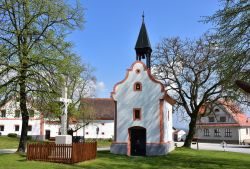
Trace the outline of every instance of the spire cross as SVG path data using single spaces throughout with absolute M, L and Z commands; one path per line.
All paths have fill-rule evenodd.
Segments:
M 142 19 L 144 23 L 144 19 L 145 15 L 144 17 L 144 12 L 143 10 Z

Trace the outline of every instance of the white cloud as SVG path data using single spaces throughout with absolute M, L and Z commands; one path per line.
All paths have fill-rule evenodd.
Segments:
M 103 84 L 105 83 L 101 81 L 96 83 L 96 87 L 95 87 L 97 92 L 103 92 L 106 88 L 105 84 Z

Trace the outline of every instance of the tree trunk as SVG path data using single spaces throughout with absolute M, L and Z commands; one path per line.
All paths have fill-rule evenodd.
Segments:
M 26 99 L 25 83 L 23 84 L 20 83 L 20 108 L 22 116 L 22 126 L 21 135 L 18 148 L 17 152 L 23 152 L 21 153 L 25 152 L 26 148 L 27 138 L 28 126 L 29 116 L 27 108 L 26 101 L 27 97 Z
M 197 114 L 196 116 L 192 116 L 189 124 L 189 131 L 184 143 L 183 147 L 191 148 L 191 144 L 196 131 L 196 126 Z

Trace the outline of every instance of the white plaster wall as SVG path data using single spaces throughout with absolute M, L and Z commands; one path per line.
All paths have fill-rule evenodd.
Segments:
M 50 131 L 50 137 L 54 137 L 60 134 L 59 133 L 60 124 L 51 124 L 45 123 L 44 127 L 44 135 L 47 133 L 45 131 L 48 130 Z
M 0 117 L 0 126 L 3 125 L 4 127 L 4 131 L 0 131 L 2 134 L 3 135 L 7 135 L 10 133 L 16 133 L 17 135 L 21 135 L 22 121 L 21 114 L 20 112 L 20 117 L 18 118 L 15 117 L 15 110 L 20 110 L 19 102 L 17 102 L 13 99 L 0 108 L 0 110 L 6 110 L 6 117 Z M 34 110 L 34 117 L 30 117 L 29 121 L 29 125 L 33 126 L 31 131 L 28 131 L 28 135 L 40 135 L 40 112 L 36 110 Z M 19 131 L 15 131 L 15 125 L 19 125 Z M 32 108 L 30 104 L 27 104 L 27 108 L 29 109 L 33 109 Z
M 0 119 L 0 126 L 3 125 L 4 127 L 4 131 L 0 131 L 2 134 L 3 135 L 8 135 L 10 133 L 16 133 L 17 135 L 21 135 L 22 121 L 21 119 L 12 119 L 4 120 Z M 29 120 L 29 125 L 33 126 L 32 127 L 32 131 L 28 131 L 28 135 L 40 135 L 40 121 L 39 119 L 37 120 Z M 15 125 L 19 125 L 19 131 L 15 131 Z
M 79 129 L 77 132 L 74 132 L 74 136 L 83 136 L 83 134 L 85 138 L 92 138 L 94 139 L 99 138 L 106 139 L 113 138 L 114 134 L 114 121 L 112 120 L 99 120 L 92 123 L 91 123 L 84 128 Z M 61 126 L 60 124 L 45 124 L 44 128 L 44 134 L 46 133 L 45 131 L 48 130 L 50 130 L 50 136 L 53 137 L 57 136 L 59 134 L 59 130 Z M 69 125 L 69 128 L 75 129 L 75 125 Z M 99 133 L 97 136 L 96 132 L 96 128 L 99 127 Z M 88 134 L 85 133 L 89 132 L 88 133 Z M 102 134 L 103 133 L 105 134 Z
M 219 140 L 217 139 L 222 140 L 239 140 L 239 127 L 199 127 L 201 128 L 197 129 L 198 134 L 198 138 L 200 139 L 204 139 Z M 230 128 L 232 133 L 232 137 L 225 137 L 225 130 L 226 128 Z M 220 137 L 216 136 L 214 136 L 214 129 L 216 129 L 216 128 L 220 129 L 221 136 Z M 204 128 L 205 128 L 209 129 L 210 133 L 210 136 L 204 136 Z
M 205 117 L 202 117 L 201 120 L 202 123 L 217 123 L 219 122 L 221 123 L 223 122 L 220 122 L 220 119 L 221 116 L 225 116 L 226 118 L 226 122 L 223 123 L 227 123 L 235 123 L 235 121 L 232 116 L 228 113 L 226 111 L 223 107 L 219 106 L 215 106 L 214 109 L 215 111 L 215 109 L 219 109 L 219 112 L 212 111 L 214 112 L 209 115 Z M 209 122 L 209 117 L 211 116 L 215 117 L 215 121 L 213 122 Z
M 98 120 L 100 121 L 96 121 L 92 123 L 91 123 L 84 128 L 85 129 L 80 129 L 76 134 L 79 136 L 83 136 L 83 130 L 84 132 L 84 137 L 87 138 L 91 138 L 95 139 L 97 138 L 106 139 L 113 138 L 114 136 L 114 121 L 112 120 Z M 99 128 L 99 132 L 97 135 L 96 130 L 97 126 Z
M 244 139 L 250 139 L 250 127 L 242 127 L 238 129 L 239 131 L 239 141 L 242 142 L 243 142 Z M 247 131 L 246 130 L 248 130 L 248 134 Z
M 177 134 L 177 140 L 179 141 L 183 140 L 183 142 L 186 138 L 186 132 L 182 130 L 180 130 Z
M 159 99 L 163 97 L 163 92 L 161 92 L 161 85 L 154 82 L 150 79 L 146 71 L 141 63 L 137 63 L 133 66 L 132 71 L 129 71 L 128 78 L 123 83 L 118 85 L 115 89 L 116 94 L 113 94 L 113 98 L 117 101 L 117 142 L 128 142 L 128 128 L 135 126 L 140 126 L 146 128 L 147 136 L 147 142 L 159 142 L 160 138 L 160 125 L 159 123 L 160 119 L 159 112 L 160 108 Z M 133 108 L 141 108 L 141 116 L 142 116 L 140 121 L 133 121 Z M 142 91 L 134 91 L 133 86 L 135 82 L 140 82 L 142 85 Z M 140 70 L 139 74 L 136 73 L 136 69 Z
M 173 135 L 172 132 L 173 134 L 172 124 L 173 126 L 172 122 L 173 124 L 172 113 L 172 105 L 165 101 L 164 102 L 164 109 L 163 107 L 164 111 L 163 117 L 164 127 L 164 142 L 171 141 L 173 141 Z M 169 115 L 168 114 L 169 112 Z M 169 117 L 169 120 L 168 118 Z

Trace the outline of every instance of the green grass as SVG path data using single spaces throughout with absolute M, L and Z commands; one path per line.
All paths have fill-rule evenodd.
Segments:
M 82 162 L 77 164 L 71 165 L 43 162 L 33 161 L 26 161 L 26 157 L 24 155 L 14 154 L 10 154 L 0 155 L 0 169 L 34 169 L 32 168 L 41 169 L 45 168 L 48 169 L 112 169 L 176 169 L 229 169 L 250 169 L 250 155 L 246 154 L 226 152 L 213 151 L 199 150 L 194 150 L 179 148 L 165 156 L 151 157 L 129 157 L 122 155 L 113 155 L 106 151 L 102 152 L 98 152 L 97 159 L 89 161 Z
M 19 138 L 13 138 L 5 136 L 0 136 L 0 149 L 14 149 L 18 147 L 19 142 Z M 110 147 L 111 143 L 111 141 L 109 140 L 99 140 L 101 139 L 97 140 L 97 146 L 100 147 Z M 35 142 L 33 141 L 28 141 L 31 142 Z
M 97 140 L 97 147 L 110 147 L 112 142 L 110 141 L 112 140 Z
M 5 136 L 0 136 L 0 149 L 14 149 L 18 147 L 19 142 L 19 138 L 13 138 Z

